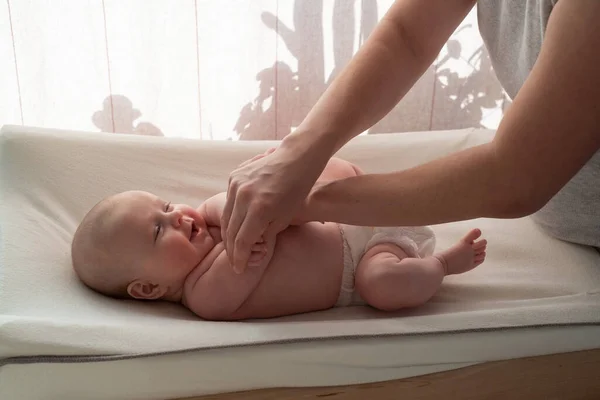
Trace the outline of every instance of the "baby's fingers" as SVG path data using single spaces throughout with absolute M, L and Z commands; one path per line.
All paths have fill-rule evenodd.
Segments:
M 266 244 L 262 243 L 256 243 L 251 247 L 251 251 L 252 253 L 257 252 L 266 252 L 267 246 L 266 248 Z
M 249 258 L 249 262 L 260 260 L 261 260 L 265 257 L 266 253 L 267 252 L 259 251 L 252 251 Z
M 248 262 L 248 266 L 252 267 L 257 266 L 259 266 L 261 262 L 265 257 L 266 253 L 266 251 L 262 251 L 258 252 L 253 251 L 250 256 Z

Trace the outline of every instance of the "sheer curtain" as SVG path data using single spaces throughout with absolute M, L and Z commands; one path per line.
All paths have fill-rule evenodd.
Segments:
M 0 64 L 0 124 L 18 124 L 54 128 L 170 136 L 215 140 L 263 139 L 281 138 L 296 127 L 327 86 L 362 44 L 394 0 L 9 0 L 0 0 L 0 52 L 4 61 Z M 476 10 L 473 10 L 449 40 L 434 64 L 394 110 L 368 133 L 400 132 L 471 127 L 496 128 L 509 101 L 496 80 L 477 29 Z

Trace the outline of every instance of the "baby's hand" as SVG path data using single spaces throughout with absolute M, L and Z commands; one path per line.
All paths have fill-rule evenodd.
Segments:
M 248 267 L 258 267 L 267 254 L 268 249 L 263 237 L 261 237 L 261 241 L 254 244 L 251 250 L 251 254 L 248 263 Z

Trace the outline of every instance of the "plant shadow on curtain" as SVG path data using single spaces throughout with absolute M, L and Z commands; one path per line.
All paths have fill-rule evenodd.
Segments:
M 134 108 L 130 99 L 122 95 L 110 95 L 104 99 L 101 110 L 95 112 L 92 116 L 92 122 L 100 131 L 107 132 L 117 132 L 125 134 L 134 134 L 154 136 L 164 136 L 163 132 L 156 126 L 149 122 L 138 122 L 136 125 L 136 120 L 140 118 L 142 114 L 139 109 Z
M 270 67 L 259 71 L 256 76 L 259 86 L 259 94 L 241 109 L 234 130 L 240 139 L 282 138 L 300 123 L 328 86 L 350 60 L 356 48 L 363 44 L 375 27 L 380 17 L 377 0 L 361 0 L 358 24 L 354 25 L 356 9 L 354 1 L 336 0 L 333 6 L 332 23 L 333 55 L 333 69 L 327 77 L 324 69 L 326 53 L 322 20 L 324 9 L 322 0 L 309 1 L 294 0 L 293 27 L 288 26 L 272 13 L 262 13 L 262 21 L 265 26 L 277 32 L 280 40 L 298 63 L 296 71 L 286 62 L 278 60 Z M 496 127 L 482 124 L 487 114 L 499 110 L 501 114 L 508 105 L 509 99 L 495 78 L 487 52 L 481 43 L 470 55 L 464 48 L 458 37 L 463 31 L 478 35 L 476 27 L 466 21 L 454 33 L 434 64 L 411 91 L 429 91 L 424 99 L 430 103 L 427 118 L 411 123 L 407 112 L 423 113 L 420 103 L 410 98 L 410 93 L 384 118 L 367 132 L 378 133 L 443 129 L 457 129 L 471 127 L 492 128 Z M 467 74 L 457 72 L 450 62 L 460 60 L 470 69 Z

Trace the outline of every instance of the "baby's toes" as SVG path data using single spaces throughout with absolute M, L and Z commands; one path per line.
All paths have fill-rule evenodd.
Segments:
M 472 248 L 477 251 L 478 250 L 482 248 L 486 248 L 487 244 L 487 240 L 483 239 L 483 240 L 478 241 L 474 243 L 473 242 Z
M 467 243 L 471 243 L 471 244 L 480 237 L 482 233 L 480 229 L 473 229 L 467 233 L 462 239 L 463 241 Z
M 486 253 L 484 252 L 476 254 L 474 258 L 474 262 L 480 264 L 484 261 L 486 257 Z

